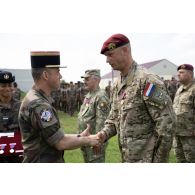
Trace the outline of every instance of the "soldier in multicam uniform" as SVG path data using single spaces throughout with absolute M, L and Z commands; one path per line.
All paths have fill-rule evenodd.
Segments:
M 80 77 L 84 79 L 85 88 L 89 91 L 85 98 L 78 115 L 79 133 L 83 132 L 87 125 L 89 123 L 92 129 L 91 134 L 95 134 L 100 130 L 101 130 L 107 117 L 110 110 L 110 104 L 109 99 L 105 91 L 100 89 L 99 84 L 101 79 L 100 74 L 100 70 L 94 69 L 86 71 L 84 76 Z M 101 163 L 105 162 L 105 154 L 107 143 L 106 141 L 101 147 L 97 155 L 93 150 L 93 148 L 86 146 L 81 147 L 81 149 L 83 153 L 84 161 L 87 163 Z
M 15 77 L 13 76 L 11 72 L 5 71 L 0 71 L 0 132 L 6 132 L 19 130 L 18 116 L 20 105 L 21 102 L 13 97 L 13 82 L 15 81 Z M 16 154 L 17 155 L 13 155 L 1 157 L 1 154 L 0 157 L 0 162 L 7 162 L 7 163 L 11 162 L 15 163 L 17 162 L 21 162 L 22 158 L 22 157 Z
M 97 135 L 101 140 L 102 142 L 107 140 L 118 133 L 120 153 L 121 151 L 122 162 L 167 162 L 169 158 L 169 154 L 172 145 L 173 131 L 175 127 L 175 115 L 172 106 L 171 100 L 166 91 L 164 84 L 160 78 L 140 67 L 138 65 L 133 59 L 131 55 L 131 49 L 129 39 L 125 36 L 121 34 L 115 34 L 105 41 L 101 50 L 101 54 L 104 54 L 107 58 L 107 62 L 111 65 L 114 70 L 118 70 L 122 73 L 120 77 L 113 88 L 113 98 L 111 106 L 111 110 L 103 128 Z
M 20 108 L 19 117 L 19 123 L 22 135 L 22 141 L 24 149 L 24 162 L 56 162 L 64 162 L 64 149 L 74 149 L 84 145 L 89 145 L 93 146 L 99 143 L 99 139 L 92 135 L 83 137 L 82 136 L 87 134 L 89 127 L 80 135 L 75 134 L 71 135 L 64 134 L 64 131 L 60 128 L 60 124 L 57 112 L 51 104 L 51 91 L 58 89 L 60 86 L 60 80 L 62 77 L 60 73 L 60 56 L 59 52 L 40 52 L 31 52 L 31 57 L 32 75 L 35 83 L 33 87 L 27 94 L 23 100 Z
M 178 78 L 181 84 L 181 85 L 177 92 L 175 96 L 173 107 L 177 117 L 176 124 L 175 151 L 177 162 L 181 162 L 186 163 L 190 162 L 194 163 L 195 161 L 195 82 L 193 79 L 193 75 L 194 75 L 193 71 L 194 69 L 192 65 L 188 64 L 183 64 L 178 67 Z

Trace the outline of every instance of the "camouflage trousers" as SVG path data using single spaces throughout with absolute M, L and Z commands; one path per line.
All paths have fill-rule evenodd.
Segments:
M 176 136 L 175 139 L 175 143 L 173 144 L 175 151 L 176 158 L 178 163 L 195 163 L 195 137 L 185 136 Z
M 105 156 L 107 144 L 108 143 L 104 144 L 103 144 L 101 148 L 99 153 L 97 154 L 96 155 L 92 147 L 86 146 L 81 147 L 82 155 L 83 153 L 84 162 L 87 163 L 105 163 Z

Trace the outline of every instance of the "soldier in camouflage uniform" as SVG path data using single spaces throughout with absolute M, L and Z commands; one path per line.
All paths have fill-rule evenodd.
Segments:
M 80 95 L 81 91 L 81 82 L 79 81 L 77 82 L 76 95 L 76 111 L 79 111 L 83 102 L 81 98 L 81 93 Z
M 15 77 L 13 76 L 11 72 L 5 71 L 0 71 L 0 132 L 7 132 L 19 130 L 18 116 L 20 105 L 20 101 L 14 98 L 13 95 L 13 82 L 15 81 Z M 11 162 L 15 163 L 17 162 L 21 162 L 22 159 L 21 156 L 17 155 L 15 155 L 3 157 L 2 158 L 0 154 L 0 162 L 4 162 L 8 163 Z
M 31 52 L 31 57 L 32 75 L 35 83 L 33 87 L 27 94 L 23 100 L 20 108 L 19 117 L 19 123 L 22 135 L 22 140 L 24 151 L 24 162 L 44 162 L 42 163 L 51 162 L 64 162 L 64 149 L 74 149 L 84 145 L 89 145 L 93 146 L 99 143 L 98 139 L 94 135 L 82 137 L 90 129 L 88 128 L 80 135 L 75 134 L 71 135 L 64 134 L 64 131 L 60 128 L 60 124 L 57 112 L 51 104 L 51 91 L 58 89 L 60 86 L 60 80 L 62 77 L 60 73 L 60 56 L 59 52 L 52 51 L 54 52 Z
M 70 116 L 73 116 L 75 111 L 76 94 L 76 90 L 72 81 L 70 82 L 70 86 L 67 90 L 67 95 L 68 99 L 67 97 L 68 105 L 68 112 Z
M 64 84 L 60 84 L 62 85 L 61 90 L 60 98 L 61 100 L 60 99 L 61 105 L 61 110 L 66 113 L 67 111 L 68 106 L 67 103 L 67 91 L 66 93 L 67 89 L 67 84 L 66 83 L 62 83 Z
M 53 103 L 52 104 L 56 110 L 60 110 L 60 96 L 61 92 L 60 89 L 56 89 L 58 90 L 54 90 L 51 92 L 51 96 L 53 99 Z
M 18 87 L 17 83 L 15 81 L 13 85 L 14 86 L 13 95 L 15 99 L 20 100 L 21 98 L 21 91 Z
M 175 151 L 177 162 L 181 162 L 185 163 L 190 162 L 194 163 L 195 161 L 195 82 L 193 79 L 193 66 L 188 64 L 183 64 L 178 67 L 178 78 L 181 84 L 181 85 L 176 94 L 174 101 L 173 107 L 177 117 L 176 124 L 176 136 Z
M 129 39 L 125 36 L 121 34 L 114 34 L 106 41 L 105 41 L 101 50 L 101 54 L 104 54 L 107 58 L 107 62 L 111 65 L 114 70 L 118 70 L 122 73 L 120 77 L 113 87 L 113 98 L 111 106 L 111 110 L 103 128 L 97 135 L 102 141 L 107 140 L 118 133 L 119 148 L 121 153 L 122 162 L 167 162 L 169 158 L 169 154 L 172 145 L 173 131 L 175 127 L 175 115 L 172 107 L 172 103 L 170 98 L 166 91 L 164 83 L 160 78 L 140 67 L 138 65 L 133 59 L 131 55 L 131 49 Z
M 168 80 L 167 87 L 168 93 L 170 96 L 172 100 L 173 103 L 174 99 L 177 89 L 177 81 L 173 76 L 172 78 L 169 82 Z
M 111 92 L 112 94 L 111 89 L 111 81 L 109 81 L 107 87 L 106 85 L 105 90 L 110 100 L 111 96 Z
M 101 90 L 99 86 L 100 78 L 100 70 L 92 69 L 94 70 L 88 70 L 84 73 L 86 74 L 80 78 L 84 78 L 85 88 L 89 91 L 85 98 L 78 115 L 79 133 L 83 132 L 86 127 L 87 124 L 90 124 L 92 130 L 91 134 L 95 134 L 100 130 L 101 130 L 107 117 L 110 110 L 110 106 L 109 99 L 105 91 L 106 90 Z M 83 153 L 84 161 L 87 163 L 101 163 L 105 162 L 105 152 L 107 144 L 106 141 L 101 147 L 101 148 L 98 154 L 94 153 L 93 149 L 90 147 L 85 146 L 81 147 L 81 149 Z

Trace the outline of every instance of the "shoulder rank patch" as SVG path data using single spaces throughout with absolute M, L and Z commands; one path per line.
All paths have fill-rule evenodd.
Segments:
M 41 121 L 42 120 L 44 122 L 48 122 L 52 120 L 52 114 L 50 110 L 44 109 L 40 112 Z

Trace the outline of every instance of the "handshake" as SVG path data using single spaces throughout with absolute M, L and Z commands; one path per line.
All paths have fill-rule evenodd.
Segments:
M 89 141 L 88 145 L 90 145 L 93 149 L 96 154 L 99 154 L 101 149 L 102 144 L 105 142 L 106 138 L 106 134 L 102 131 L 98 132 L 97 134 L 91 135 L 90 132 L 91 127 L 88 123 L 87 126 L 87 128 L 79 135 L 82 137 L 86 137 L 86 135 L 89 139 Z

